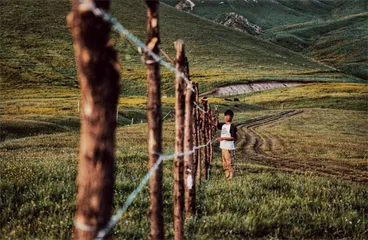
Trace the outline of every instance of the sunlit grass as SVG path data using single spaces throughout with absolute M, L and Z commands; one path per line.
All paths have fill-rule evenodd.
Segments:
M 324 84 L 310 84 L 289 88 L 268 90 L 264 92 L 256 92 L 238 97 L 240 100 L 250 104 L 258 105 L 269 109 L 296 108 L 314 108 L 312 107 L 353 110 L 368 110 L 367 98 L 368 96 L 368 84 L 352 84 L 344 83 Z

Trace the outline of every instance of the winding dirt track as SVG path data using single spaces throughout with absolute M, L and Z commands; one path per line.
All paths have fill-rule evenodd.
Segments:
M 295 159 L 283 156 L 279 156 L 273 152 L 277 148 L 282 147 L 283 143 L 277 136 L 272 135 L 268 135 L 259 130 L 259 127 L 285 120 L 292 117 L 303 113 L 303 110 L 290 110 L 277 114 L 263 117 L 251 120 L 237 125 L 241 136 L 241 153 L 238 154 L 241 159 L 251 163 L 255 163 L 288 172 L 310 172 L 317 173 L 321 175 L 333 176 L 358 182 L 368 182 L 368 176 L 366 171 L 345 165 L 342 161 L 330 159 L 308 159 L 304 158 L 300 159 Z

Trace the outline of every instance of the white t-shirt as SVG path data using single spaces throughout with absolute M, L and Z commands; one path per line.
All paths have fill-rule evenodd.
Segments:
M 237 127 L 233 124 L 219 123 L 218 128 L 221 129 L 221 137 L 236 137 Z M 223 149 L 234 150 L 235 148 L 234 140 L 223 140 L 221 141 L 220 142 L 220 148 Z

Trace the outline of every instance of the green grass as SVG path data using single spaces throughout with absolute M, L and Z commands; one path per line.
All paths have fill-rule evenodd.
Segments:
M 200 218 L 197 222 L 198 226 L 197 239 L 312 239 L 331 239 L 342 238 L 363 239 L 366 233 L 367 221 L 364 215 L 368 207 L 364 200 L 367 193 L 366 187 L 340 181 L 315 176 L 274 173 L 250 173 L 246 171 L 240 171 L 241 175 L 236 177 L 231 181 L 225 181 L 222 173 L 212 175 L 212 179 L 202 187 L 206 189 L 203 194 L 204 204 L 201 208 Z M 244 162 L 238 163 L 239 168 Z
M 197 239 L 207 239 L 212 236 L 216 239 L 230 239 L 270 237 L 293 238 L 308 238 L 313 237 L 330 238 L 349 237 L 362 240 L 368 223 L 365 214 L 368 209 L 365 199 L 368 189 L 363 185 L 319 176 L 312 173 L 296 174 L 269 171 L 260 166 L 254 166 L 244 161 L 240 154 L 236 163 L 237 175 L 231 182 L 225 181 L 219 162 L 212 167 L 211 180 L 203 184 L 199 192 L 199 213 L 188 234 Z M 78 133 L 62 133 L 49 136 L 37 136 L 7 141 L 0 145 L 2 156 L 1 208 L 2 235 L 7 238 L 17 239 L 52 238 L 70 238 L 73 225 L 76 167 Z M 138 185 L 145 172 L 146 166 L 146 129 L 138 125 L 121 128 L 118 132 L 117 169 L 114 205 L 116 209 L 121 206 L 130 192 Z M 130 239 L 141 239 L 147 237 L 149 226 L 145 216 L 148 205 L 148 191 L 146 187 L 114 229 L 114 235 L 119 238 Z M 172 238 L 172 161 L 165 163 L 165 207 L 166 233 L 168 238 Z M 165 152 L 172 152 L 174 139 L 171 133 L 174 124 L 165 125 Z M 258 173 L 253 172 L 257 169 Z
M 367 111 L 358 111 L 331 109 L 313 109 L 291 119 L 283 122 L 270 125 L 261 128 L 263 133 L 273 136 L 277 136 L 282 144 L 282 147 L 271 153 L 275 156 L 290 157 L 301 162 L 305 159 L 326 160 L 333 159 L 332 164 L 339 165 L 339 162 L 350 166 L 350 170 L 354 169 L 359 170 L 367 170 L 368 151 L 361 148 L 367 141 L 368 132 L 366 127 L 367 123 Z M 272 149 L 266 149 L 268 152 Z M 327 133 L 328 137 L 324 137 Z M 338 149 L 334 151 L 334 147 Z
M 41 121 L 38 119 L 37 121 L 33 120 L 25 120 L 14 118 L 0 120 L 1 128 L 0 136 L 1 142 L 7 139 L 20 138 L 28 136 L 36 135 L 41 134 L 53 134 L 57 132 L 65 132 L 71 129 L 64 125 L 68 125 L 70 126 L 74 125 L 74 129 L 79 129 L 79 119 L 65 119 L 55 118 L 61 124 L 56 124 L 48 122 Z M 52 119 L 46 119 L 50 121 Z
M 345 238 L 364 239 L 368 226 L 366 197 L 368 193 L 366 184 L 339 178 L 343 172 L 338 171 L 325 175 L 321 169 L 287 171 L 247 160 L 239 148 L 236 160 L 236 177 L 231 181 L 226 181 L 221 167 L 219 154 L 216 150 L 210 181 L 203 183 L 197 192 L 199 197 L 197 216 L 186 221 L 187 239 L 277 239 L 308 239 L 312 238 L 327 239 Z M 71 238 L 75 205 L 76 184 L 79 132 L 75 123 L 70 123 L 67 117 L 15 115 L 11 119 L 7 116 L 1 118 L 1 125 L 15 134 L 0 142 L 1 188 L 0 206 L 2 210 L 0 217 L 2 239 L 50 239 Z M 265 104 L 269 98 L 288 103 L 290 108 L 303 108 L 306 112 L 281 122 L 258 129 L 267 136 L 277 136 L 278 148 L 269 149 L 266 144 L 263 150 L 283 158 L 290 158 L 301 163 L 318 155 L 318 162 L 332 170 L 339 166 L 349 170 L 349 174 L 357 172 L 367 175 L 368 170 L 364 168 L 368 153 L 364 149 L 367 141 L 366 124 L 367 109 L 360 105 L 366 102 L 366 84 L 313 84 L 285 89 L 277 89 L 244 95 L 246 102 L 218 102 L 221 112 L 227 108 L 235 109 L 235 123 L 280 112 L 279 105 Z M 129 193 L 137 187 L 147 168 L 147 134 L 146 123 L 120 127 L 117 132 L 116 165 L 116 180 L 114 210 L 122 206 Z M 145 213 L 148 207 L 148 189 L 146 186 L 113 230 L 114 237 L 122 239 L 145 239 L 149 232 L 149 223 Z M 173 239 L 172 183 L 172 161 L 168 160 L 164 165 L 164 209 L 166 238 Z M 324 109 L 315 107 L 326 102 L 323 98 L 315 102 L 315 106 L 299 105 L 297 96 L 303 97 L 304 101 L 309 104 L 308 93 L 313 99 L 314 95 L 341 97 L 334 108 Z M 174 125 L 169 119 L 164 125 L 164 153 L 174 152 Z M 144 98 L 132 97 L 121 100 L 128 106 L 133 103 L 144 104 Z M 342 96 L 347 93 L 356 98 L 360 98 L 362 102 L 351 102 Z M 167 99 L 164 107 L 170 106 L 172 99 Z
M 3 238 L 13 239 L 26 238 L 45 237 L 45 232 L 49 238 L 65 238 L 70 237 L 70 233 L 72 226 L 72 217 L 71 213 L 74 209 L 74 205 L 76 165 L 76 156 L 78 133 L 62 133 L 58 134 L 31 137 L 7 141 L 1 145 L 2 158 L 1 161 L 1 209 L 2 234 Z M 42 229 L 41 233 L 35 233 L 34 229 Z

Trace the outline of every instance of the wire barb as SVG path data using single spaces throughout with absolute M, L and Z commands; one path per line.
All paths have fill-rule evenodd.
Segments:
M 194 102 L 194 104 L 199 110 L 205 114 L 209 114 L 199 106 L 197 102 Z
M 74 221 L 74 223 L 75 227 L 87 232 L 91 232 L 95 230 L 96 229 L 92 226 L 87 225 L 79 222 L 78 221 Z

